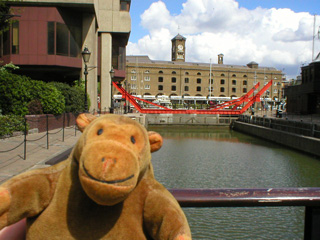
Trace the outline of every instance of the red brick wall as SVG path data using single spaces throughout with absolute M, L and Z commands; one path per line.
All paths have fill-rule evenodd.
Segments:
M 65 113 L 65 114 L 57 116 L 55 116 L 51 114 L 45 115 L 46 114 L 38 115 L 27 115 L 25 116 L 30 129 L 32 129 L 37 128 L 39 132 L 43 132 L 47 131 L 47 116 L 48 118 L 48 130 L 51 130 L 60 128 L 65 127 L 69 127 L 74 125 L 77 115 L 73 113 Z

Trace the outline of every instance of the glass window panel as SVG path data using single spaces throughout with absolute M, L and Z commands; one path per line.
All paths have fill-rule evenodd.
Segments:
M 76 27 L 72 26 L 70 28 L 70 56 L 73 57 L 79 57 L 80 55 L 80 50 L 82 42 L 81 39 L 82 32 L 80 27 Z
M 48 47 L 47 51 L 49 55 L 53 55 L 55 53 L 54 50 L 54 22 L 48 22 L 47 27 L 48 28 L 47 33 L 47 49 Z
M 18 54 L 19 52 L 19 23 L 18 21 L 14 21 L 12 24 L 12 54 Z
M 10 53 L 10 42 L 9 31 L 7 31 L 3 33 L 3 55 L 9 55 Z
M 68 54 L 69 38 L 69 33 L 68 29 L 66 25 L 61 23 L 57 23 L 56 26 L 56 54 L 59 55 L 70 55 Z

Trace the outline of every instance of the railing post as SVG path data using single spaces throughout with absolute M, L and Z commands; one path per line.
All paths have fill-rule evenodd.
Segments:
M 304 240 L 314 240 L 319 239 L 320 233 L 320 227 L 319 229 L 320 223 L 320 208 L 318 207 L 306 207 L 305 212 L 305 225 L 304 236 Z
M 48 119 L 48 113 L 46 116 L 46 123 L 47 137 L 47 149 L 49 149 L 49 134 Z
M 65 113 L 63 113 L 63 124 L 62 129 L 63 127 L 62 131 L 63 133 L 62 140 L 64 143 L 64 137 L 65 131 L 64 133 L 65 127 Z
M 27 120 L 25 116 L 24 118 L 24 126 L 25 124 L 24 129 L 24 160 L 26 160 L 26 146 L 27 138 L 26 140 L 27 132 Z

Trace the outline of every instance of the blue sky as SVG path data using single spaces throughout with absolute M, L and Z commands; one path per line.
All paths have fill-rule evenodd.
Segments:
M 223 52 L 229 64 L 244 65 L 249 61 L 253 60 L 262 65 L 284 69 L 291 78 L 298 74 L 300 66 L 310 60 L 312 44 L 313 14 L 320 14 L 320 5 L 319 0 L 211 0 L 132 0 L 130 12 L 132 23 L 131 33 L 127 50 L 127 55 L 148 55 L 151 59 L 162 60 L 170 60 L 170 41 L 178 32 L 186 37 L 188 50 L 185 61 L 196 62 L 209 62 L 210 57 L 216 60 L 216 54 Z M 320 40 L 315 39 L 315 56 L 320 50 Z M 320 24 L 320 15 L 316 19 L 316 33 Z M 252 46 L 249 50 L 248 46 Z

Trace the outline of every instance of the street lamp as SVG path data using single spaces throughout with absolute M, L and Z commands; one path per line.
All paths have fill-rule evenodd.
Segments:
M 85 66 L 84 74 L 85 76 L 85 97 L 84 102 L 85 108 L 85 112 L 88 112 L 88 108 L 87 95 L 87 82 L 88 68 L 87 64 L 89 61 L 91 53 L 86 46 L 82 52 L 83 62 L 84 60 Z
M 110 111 L 108 112 L 113 113 L 114 108 L 113 101 L 113 80 L 115 72 L 113 68 L 113 67 L 112 65 L 110 72 L 111 82 L 110 80 L 111 84 L 111 92 L 110 96 L 111 98 Z

